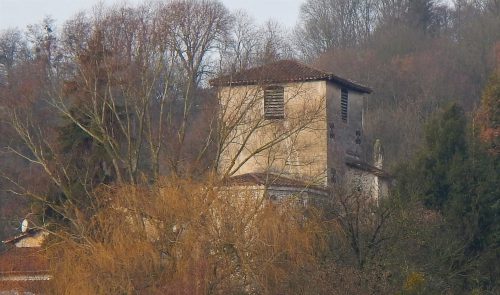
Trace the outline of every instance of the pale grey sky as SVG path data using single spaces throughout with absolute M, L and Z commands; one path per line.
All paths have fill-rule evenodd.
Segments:
M 79 11 L 90 8 L 100 1 L 98 0 L 0 0 L 0 30 L 12 27 L 18 27 L 23 30 L 27 25 L 40 22 L 45 16 L 49 15 L 56 20 L 59 25 Z M 297 20 L 300 4 L 306 0 L 220 0 L 232 11 L 240 9 L 244 10 L 258 22 L 263 22 L 269 19 L 277 20 L 284 25 L 290 27 L 294 26 Z M 106 0 L 101 2 L 108 4 L 124 1 L 120 0 Z M 141 2 L 141 0 L 128 0 L 129 3 L 136 3 Z

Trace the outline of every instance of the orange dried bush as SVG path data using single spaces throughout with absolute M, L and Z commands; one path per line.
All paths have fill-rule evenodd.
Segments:
M 324 229 L 318 212 L 312 208 L 304 208 L 292 200 L 276 203 L 251 190 L 224 188 L 211 181 L 201 183 L 179 179 L 164 179 L 152 186 L 126 185 L 102 188 L 96 194 L 96 200 L 100 200 L 95 216 L 74 221 L 83 232 L 60 231 L 49 244 L 49 252 L 52 256 L 52 268 L 54 276 L 52 283 L 53 292 L 59 294 L 248 294 L 304 293 L 308 290 L 314 292 L 313 280 L 307 279 L 319 270 L 319 260 L 324 249 Z

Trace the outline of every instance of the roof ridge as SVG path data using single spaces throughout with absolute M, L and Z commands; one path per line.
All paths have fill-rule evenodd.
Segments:
M 305 63 L 296 59 L 280 59 L 282 60 L 277 60 L 267 63 L 256 66 L 231 73 L 224 76 L 230 76 L 239 74 L 250 71 L 256 71 L 262 69 L 262 68 L 271 67 L 275 65 L 284 63 L 285 62 L 289 62 L 294 63 L 300 66 L 308 68 L 328 75 L 334 75 L 333 73 L 325 71 L 314 66 Z
M 315 81 L 326 80 L 334 82 L 348 88 L 365 93 L 371 93 L 371 89 L 356 82 L 336 75 L 333 73 L 320 69 L 313 65 L 310 65 L 296 59 L 281 59 L 265 64 L 220 76 L 209 81 L 211 86 L 228 86 L 268 84 L 275 83 L 281 83 Z

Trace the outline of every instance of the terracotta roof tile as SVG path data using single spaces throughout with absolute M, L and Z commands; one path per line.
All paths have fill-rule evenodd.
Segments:
M 10 247 L 0 254 L 0 293 L 5 292 L 10 292 L 16 294 L 23 292 L 29 294 L 46 294 L 50 284 L 49 280 L 51 280 L 49 260 L 44 249 L 40 247 Z
M 14 244 L 23 239 L 34 236 L 35 235 L 41 231 L 38 229 L 28 229 L 27 231 L 16 236 L 3 241 L 1 241 L 5 244 Z
M 245 70 L 229 75 L 219 77 L 210 81 L 210 85 L 215 86 L 227 86 L 264 84 L 289 82 L 312 81 L 325 80 L 334 82 L 348 88 L 365 93 L 372 93 L 371 89 L 367 87 L 350 80 L 339 77 L 331 73 L 317 69 L 294 60 L 281 60 L 269 64 Z
M 382 178 L 391 179 L 392 177 L 390 174 L 383 170 L 369 164 L 360 160 L 349 157 L 346 157 L 346 159 L 345 164 L 350 167 L 364 171 L 371 173 L 377 176 Z
M 21 248 L 13 247 L 0 254 L 0 277 L 12 275 L 44 274 L 47 274 L 49 270 L 49 262 L 44 250 L 38 247 Z
M 38 281 L 0 281 L 0 294 L 13 294 L 11 295 L 18 294 L 49 294 L 48 292 L 50 284 L 49 281 L 43 280 Z M 2 293 L 2 291 L 7 292 L 12 292 L 10 293 Z

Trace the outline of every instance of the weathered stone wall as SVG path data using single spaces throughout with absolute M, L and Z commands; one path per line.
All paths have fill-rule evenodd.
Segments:
M 344 180 L 343 184 L 351 191 L 355 190 L 366 196 L 370 199 L 378 202 L 379 199 L 388 196 L 389 190 L 390 180 L 386 178 L 380 177 L 372 173 L 354 168 L 348 167 Z
M 328 145 L 328 185 L 334 185 L 342 180 L 347 172 L 345 162 L 345 158 L 347 154 L 357 158 L 362 154 L 361 145 L 355 139 L 363 140 L 363 102 L 364 98 L 363 94 L 349 89 L 348 92 L 348 111 L 347 122 L 344 122 L 341 117 L 341 87 L 332 83 L 328 83 L 326 91 L 327 95 Z

